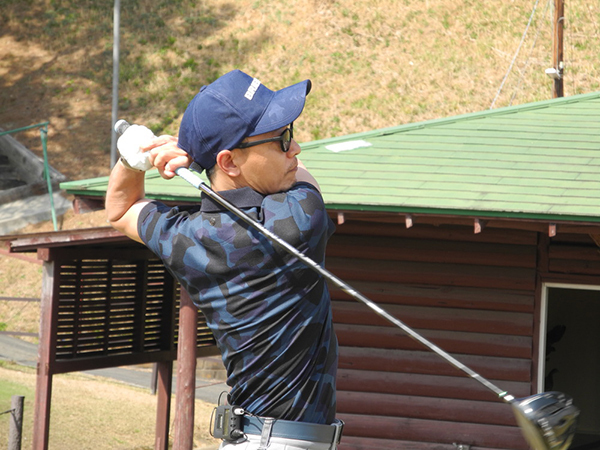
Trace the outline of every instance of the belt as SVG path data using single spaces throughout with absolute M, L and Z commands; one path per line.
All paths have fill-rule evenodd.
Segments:
M 302 440 L 323 443 L 333 443 L 337 443 L 341 437 L 342 425 L 325 425 L 303 422 L 280 420 L 273 420 L 270 436 L 291 439 Z M 242 421 L 242 429 L 245 434 L 261 435 L 265 418 L 253 416 L 243 416 Z

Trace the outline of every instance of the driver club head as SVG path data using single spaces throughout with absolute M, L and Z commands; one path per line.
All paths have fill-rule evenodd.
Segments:
M 515 416 L 525 438 L 531 447 L 536 450 L 567 450 L 572 441 L 576 430 L 579 409 L 574 405 L 571 396 L 558 392 L 546 392 L 515 400 L 511 404 Z

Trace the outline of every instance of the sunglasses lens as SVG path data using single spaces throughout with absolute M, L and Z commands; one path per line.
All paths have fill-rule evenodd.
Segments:
M 281 137 L 282 138 L 281 142 L 282 150 L 283 152 L 287 152 L 289 150 L 291 143 L 292 136 L 291 131 L 288 127 L 284 132 Z

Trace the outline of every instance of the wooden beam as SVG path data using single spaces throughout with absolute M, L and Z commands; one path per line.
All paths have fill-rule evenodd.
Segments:
M 56 328 L 58 311 L 59 269 L 58 264 L 46 261 L 43 265 L 43 271 L 40 322 L 40 340 L 38 348 L 38 354 L 36 387 L 34 409 L 33 439 L 32 450 L 44 450 L 48 449 L 53 373 L 53 362 L 55 358 L 56 340 Z
M 525 450 L 529 448 L 518 427 L 482 424 L 466 423 L 448 420 L 444 421 L 421 419 L 410 417 L 395 417 L 387 415 L 379 416 L 370 415 L 338 413 L 339 418 L 344 421 L 349 436 L 357 436 L 371 438 L 370 443 L 381 440 L 397 440 L 401 435 L 403 440 L 411 442 L 411 445 L 402 445 L 391 448 L 419 448 L 413 446 L 412 442 L 425 442 L 430 443 L 429 449 L 438 449 L 440 444 L 451 444 L 461 437 L 472 444 L 474 448 L 499 448 L 521 450 Z M 344 443 L 342 447 L 354 450 L 374 447 L 362 445 L 351 447 Z
M 381 394 L 416 395 L 424 397 L 451 398 L 460 398 L 466 400 L 475 400 L 488 401 L 492 399 L 490 391 L 479 383 L 475 383 L 470 377 L 458 376 L 456 373 L 449 375 L 391 372 L 381 372 L 370 370 L 339 369 L 337 379 L 337 392 L 349 391 L 356 392 L 369 392 Z M 529 381 L 520 382 L 500 380 L 502 387 L 517 397 L 524 397 L 531 394 Z M 338 409 L 338 413 L 342 411 Z
M 72 203 L 75 214 L 82 214 L 96 211 L 104 209 L 104 197 L 83 197 L 77 196 Z
M 178 372 L 176 382 L 176 405 L 173 450 L 193 450 L 193 445 L 195 394 L 196 348 L 197 341 L 196 339 L 197 329 L 198 311 L 187 292 L 181 288 L 178 348 Z
M 495 217 L 491 217 L 486 219 L 486 229 L 496 229 L 529 231 L 546 233 L 549 221 L 541 219 L 503 218 Z M 405 222 L 406 213 L 376 212 L 344 211 L 345 224 L 356 223 L 396 224 L 396 223 Z M 472 226 L 474 220 L 474 216 L 443 215 L 427 214 L 418 214 L 418 225 L 427 225 L 440 226 L 445 225 L 468 226 Z M 579 221 L 560 221 L 561 233 L 585 234 L 596 233 L 600 233 L 600 222 Z M 337 212 L 329 210 L 330 218 L 335 219 Z M 417 224 L 413 216 L 413 226 Z
M 500 425 L 517 427 L 516 421 L 511 409 L 501 402 L 478 401 L 450 398 L 434 398 L 417 395 L 397 395 L 385 393 L 337 391 L 337 409 L 345 414 L 359 414 L 372 417 L 375 421 L 377 416 L 394 417 L 406 417 L 431 420 L 446 421 L 450 418 L 456 422 Z

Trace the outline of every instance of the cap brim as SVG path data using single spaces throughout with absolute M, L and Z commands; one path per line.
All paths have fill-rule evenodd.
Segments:
M 254 136 L 276 130 L 289 124 L 298 118 L 302 112 L 305 104 L 306 95 L 311 91 L 311 80 L 305 80 L 301 82 L 287 87 L 275 92 L 270 102 L 263 115 L 258 122 L 254 130 L 249 136 Z

